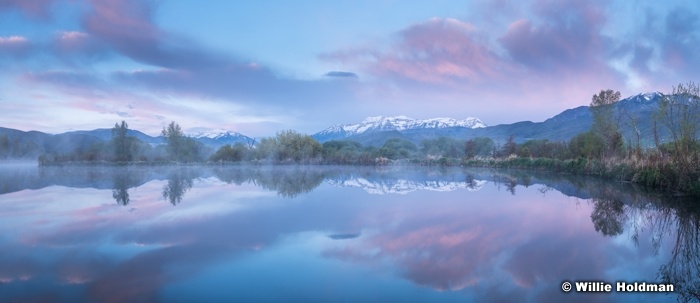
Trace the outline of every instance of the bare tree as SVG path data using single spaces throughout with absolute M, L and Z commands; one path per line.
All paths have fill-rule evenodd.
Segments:
M 605 146 L 605 155 L 608 156 L 620 150 L 622 142 L 622 137 L 619 128 L 618 118 L 615 117 L 614 106 L 620 99 L 621 93 L 618 91 L 609 90 L 601 90 L 599 94 L 594 94 L 590 105 L 590 109 L 593 115 L 593 122 L 592 129 L 593 133 L 599 136 L 603 139 Z
M 638 125 L 638 119 L 632 115 L 632 114 L 625 110 L 624 111 L 623 109 L 622 114 L 627 117 L 626 122 L 627 126 L 631 128 L 634 132 L 636 136 L 636 141 L 635 152 L 637 156 L 641 156 L 641 132 Z
M 697 147 L 698 141 L 697 137 L 700 129 L 700 85 L 690 82 L 686 85 L 680 84 L 674 87 L 670 95 L 665 95 L 659 104 L 657 115 L 658 120 L 664 125 L 671 135 L 673 142 L 674 150 L 674 154 L 678 159 L 689 156 Z

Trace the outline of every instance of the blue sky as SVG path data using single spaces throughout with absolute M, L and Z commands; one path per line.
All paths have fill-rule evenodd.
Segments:
M 234 1 L 0 0 L 0 123 L 2 127 L 58 133 L 69 130 L 104 128 L 124 119 L 134 128 L 154 135 L 171 120 L 188 130 L 229 129 L 260 138 L 288 128 L 311 134 L 333 124 L 357 122 L 370 115 L 405 115 L 416 118 L 476 116 L 489 125 L 529 120 L 539 122 L 566 109 L 588 104 L 593 93 L 609 88 L 621 91 L 623 96 L 652 91 L 669 92 L 675 84 L 696 81 L 700 64 L 700 4 L 693 1 L 563 1 L 541 0 L 517 1 L 429 1 L 409 3 L 402 1 Z

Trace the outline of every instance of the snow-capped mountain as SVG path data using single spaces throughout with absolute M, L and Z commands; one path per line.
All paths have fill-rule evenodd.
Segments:
M 335 125 L 313 135 L 316 139 L 331 138 L 344 138 L 366 133 L 381 131 L 402 131 L 416 129 L 435 129 L 455 127 L 469 128 L 471 129 L 487 127 L 482 121 L 474 117 L 469 117 L 461 120 L 450 118 L 415 119 L 404 116 L 397 116 L 391 117 L 377 116 L 375 117 L 368 117 L 359 123 L 353 124 Z
M 233 131 L 218 129 L 219 130 L 196 131 L 188 133 L 187 135 L 205 144 L 205 145 L 222 146 L 228 144 L 234 144 L 238 142 L 245 144 L 254 144 L 254 139 Z
M 200 131 L 192 132 L 188 134 L 187 135 L 193 138 L 208 138 L 216 140 L 217 139 L 227 137 L 232 137 L 243 136 L 242 134 L 235 132 L 227 130 L 222 129 L 218 129 L 216 130 L 204 131 Z
M 621 106 L 638 110 L 645 109 L 650 110 L 654 110 L 658 109 L 658 105 L 659 103 L 665 95 L 663 93 L 656 91 L 658 92 L 653 92 L 643 93 L 620 100 L 620 106 Z

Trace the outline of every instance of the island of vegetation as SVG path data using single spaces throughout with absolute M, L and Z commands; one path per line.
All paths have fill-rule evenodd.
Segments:
M 44 154 L 38 158 L 39 165 L 91 164 L 144 165 L 179 163 L 235 164 L 329 164 L 352 165 L 425 165 L 468 166 L 541 170 L 577 174 L 596 175 L 613 180 L 633 182 L 677 194 L 700 195 L 700 164 L 698 134 L 700 126 L 700 85 L 691 83 L 674 86 L 672 93 L 663 95 L 653 116 L 653 145 L 642 146 L 636 118 L 615 110 L 614 104 L 620 100 L 620 93 L 612 90 L 603 90 L 593 96 L 590 107 L 593 117 L 593 124 L 589 131 L 577 135 L 568 141 L 531 140 L 517 144 L 512 136 L 503 145 L 484 137 L 465 140 L 443 137 L 427 139 L 418 144 L 402 139 L 389 139 L 380 146 L 366 146 L 351 140 L 336 140 L 320 143 L 310 136 L 292 130 L 280 131 L 276 136 L 262 139 L 255 143 L 226 145 L 215 151 L 185 135 L 178 123 L 172 122 L 161 131 L 165 143 L 153 146 L 128 135 L 128 124 L 124 121 L 113 126 L 111 141 L 93 144 L 90 148 L 66 154 Z M 636 130 L 636 140 L 624 140 L 620 130 L 622 122 Z M 662 130 L 669 138 L 658 138 Z M 0 138 L 0 148 L 8 144 Z

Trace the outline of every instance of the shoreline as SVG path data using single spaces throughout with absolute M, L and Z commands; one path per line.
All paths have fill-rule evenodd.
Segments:
M 364 163 L 334 163 L 319 161 L 298 162 L 292 161 L 240 161 L 230 162 L 226 161 L 212 162 L 140 161 L 120 162 L 98 161 L 77 161 L 42 163 L 37 163 L 37 167 L 86 167 L 103 166 L 108 167 L 131 166 L 139 167 L 184 166 L 234 167 L 239 166 L 305 166 L 378 167 L 447 167 L 513 169 L 528 171 L 543 171 L 584 176 L 592 176 L 615 181 L 632 183 L 675 196 L 700 196 L 700 180 L 696 180 L 694 176 L 680 175 L 678 170 L 670 163 L 664 163 L 660 166 L 644 165 L 634 165 L 618 159 L 611 159 L 603 161 L 581 158 L 564 160 L 548 158 L 511 157 L 503 159 L 486 158 L 466 159 L 442 158 L 435 160 L 406 159 L 386 161 L 379 161 L 370 164 Z M 688 179 L 685 183 L 679 182 L 682 177 Z M 26 161 L 21 165 L 28 165 Z M 684 187 L 678 184 L 686 184 Z

